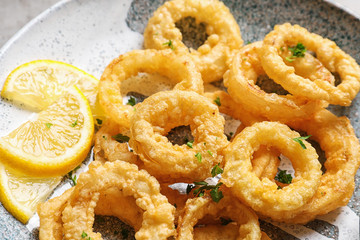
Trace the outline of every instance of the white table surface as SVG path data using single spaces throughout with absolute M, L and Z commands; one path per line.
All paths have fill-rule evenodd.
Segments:
M 60 0 L 0 0 L 0 47 L 6 43 L 11 37 L 13 35 L 30 20 L 52 5 Z M 360 0 L 328 0 L 342 5 L 359 16 L 360 16 Z

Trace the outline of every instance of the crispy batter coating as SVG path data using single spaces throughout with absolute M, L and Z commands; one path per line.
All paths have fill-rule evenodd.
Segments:
M 120 142 L 114 139 L 117 134 L 121 134 L 125 136 L 130 136 L 130 129 L 123 127 L 110 119 L 107 119 L 102 125 L 102 126 L 99 130 L 95 135 L 95 142 L 93 150 L 94 154 L 94 159 L 103 163 L 107 161 L 114 162 L 112 161 L 120 160 L 135 164 L 140 165 L 140 162 L 138 158 L 134 153 L 129 150 L 128 144 L 126 141 Z
M 300 137 L 298 133 L 289 129 L 286 125 L 274 122 L 260 122 L 246 128 L 239 134 L 235 138 L 224 151 L 225 157 L 225 165 L 221 180 L 226 186 L 231 188 L 233 194 L 256 211 L 275 220 L 286 215 L 294 216 L 297 210 L 308 202 L 314 195 L 319 184 L 321 175 L 321 165 L 318 161 L 318 156 L 314 148 L 308 143 L 304 141 L 306 149 L 303 149 L 300 144 L 292 139 Z M 289 157 L 295 170 L 295 177 L 291 184 L 281 189 L 277 189 L 278 186 L 267 178 L 259 179 L 252 170 L 250 159 L 254 152 L 261 145 L 276 147 L 282 154 Z
M 356 95 L 360 88 L 360 67 L 353 58 L 344 52 L 332 41 L 310 32 L 298 25 L 293 25 L 287 23 L 280 25 L 276 25 L 273 31 L 266 36 L 263 41 L 263 46 L 260 50 L 261 60 L 263 67 L 268 76 L 295 96 L 300 96 L 315 100 L 320 99 L 325 100 L 331 104 L 346 106 L 350 105 L 352 100 Z M 309 50 L 315 52 L 318 59 L 333 73 L 339 73 L 342 82 L 337 86 L 334 86 L 327 81 L 320 79 L 311 80 L 296 74 L 294 67 L 286 65 L 279 53 L 281 51 L 281 47 L 285 47 L 297 45 L 297 43 L 302 43 Z
M 233 49 L 239 49 L 243 43 L 240 32 L 239 26 L 227 7 L 221 1 L 215 0 L 175 0 L 167 2 L 156 10 L 153 16 L 149 21 L 144 33 L 144 44 L 145 48 L 165 49 L 170 47 L 166 43 L 172 40 L 173 51 L 182 54 L 187 54 L 189 50 L 182 41 L 182 34 L 178 28 L 174 24 L 181 19 L 187 17 L 194 17 L 197 23 L 206 23 L 206 34 L 209 36 L 205 43 L 196 50 L 190 48 L 190 54 L 195 63 L 198 67 L 201 73 L 204 82 L 210 82 L 220 80 L 227 68 L 226 62 L 230 54 Z
M 222 160 L 221 152 L 228 143 L 227 139 L 223 132 L 224 130 L 224 119 L 219 113 L 218 108 L 204 97 L 194 92 L 182 91 L 176 90 L 156 93 L 148 98 L 138 106 L 131 120 L 131 135 L 129 144 L 139 156 L 144 163 L 144 168 L 151 174 L 164 181 L 170 178 L 174 181 L 181 179 L 186 179 L 192 181 L 201 181 L 209 177 L 212 167 Z M 174 145 L 167 139 L 166 134 L 175 127 L 188 125 L 190 126 L 194 141 L 191 147 L 184 145 Z
M 130 77 L 142 72 L 151 73 L 158 73 L 167 77 L 172 81 L 176 82 L 174 89 L 183 90 L 191 90 L 203 94 L 203 83 L 200 74 L 190 57 L 184 54 L 182 55 L 177 55 L 170 50 L 164 50 L 160 51 L 147 49 L 149 50 L 136 50 L 126 53 L 115 59 L 106 67 L 101 77 L 99 85 L 99 101 L 105 112 L 112 120 L 125 127 L 129 127 L 129 120 L 134 111 L 132 106 L 123 104 L 123 97 L 121 93 L 121 82 Z
M 187 200 L 183 215 L 180 217 L 177 229 L 177 239 L 180 240 L 186 239 L 190 240 L 194 239 L 194 227 L 199 220 L 208 215 L 218 218 L 222 217 L 229 218 L 236 222 L 238 224 L 237 228 L 236 239 L 261 239 L 261 233 L 257 216 L 251 209 L 245 206 L 235 198 L 231 197 L 231 194 L 225 194 L 224 198 L 216 204 L 211 198 L 205 197 L 199 197 Z
M 230 95 L 237 103 L 242 105 L 246 110 L 254 114 L 261 115 L 273 121 L 287 122 L 296 119 L 310 118 L 314 113 L 327 106 L 326 101 L 314 100 L 312 101 L 291 95 L 279 95 L 275 93 L 267 93 L 255 84 L 259 76 L 265 74 L 260 58 L 257 52 L 262 46 L 262 42 L 255 42 L 244 47 L 235 54 L 228 70 L 224 76 L 224 83 Z M 298 63 L 293 68 L 305 71 L 305 67 L 309 61 L 314 62 L 313 58 L 309 53 L 305 59 L 304 57 L 302 64 Z M 314 76 L 317 71 L 313 72 L 306 71 L 310 75 L 311 72 Z
M 133 196 L 136 200 L 136 205 L 144 211 L 142 219 L 141 227 L 135 234 L 136 239 L 167 239 L 167 237 L 174 235 L 174 208 L 160 192 L 160 186 L 156 179 L 143 170 L 139 171 L 136 165 L 121 161 L 107 162 L 103 165 L 99 162 L 94 162 L 89 165 L 89 170 L 81 174 L 78 180 L 76 187 L 70 197 L 62 213 L 63 228 L 65 239 L 79 239 L 84 230 L 92 239 L 102 239 L 100 233 L 94 233 L 92 229 L 95 208 L 102 192 L 115 187 L 119 190 L 126 196 Z
M 349 120 L 345 117 L 337 117 L 327 110 L 323 110 L 316 115 L 313 119 L 305 121 L 301 121 L 291 124 L 291 127 L 304 131 L 311 135 L 313 139 L 319 143 L 321 148 L 325 153 L 326 157 L 325 165 L 326 171 L 321 177 L 319 186 L 314 196 L 306 205 L 299 209 L 298 213 L 291 218 L 284 217 L 280 220 L 295 223 L 305 223 L 313 220 L 316 216 L 325 214 L 339 207 L 344 206 L 348 203 L 353 193 L 354 187 L 354 177 L 360 165 L 360 148 L 359 141 L 356 136 Z
M 209 100 L 213 102 L 218 98 L 220 103 L 219 110 L 222 113 L 228 115 L 237 120 L 241 121 L 241 125 L 238 127 L 237 132 L 235 136 L 240 132 L 247 126 L 249 126 L 257 122 L 265 121 L 266 118 L 247 111 L 243 107 L 243 105 L 235 102 L 228 93 L 220 90 L 218 90 L 211 92 L 207 92 L 204 94 Z M 255 152 L 251 161 L 252 163 L 252 170 L 255 174 L 257 176 L 261 178 L 267 177 L 268 179 L 273 180 L 276 175 L 280 161 L 277 157 L 281 154 L 275 149 L 268 148 L 265 146 L 260 146 L 260 148 Z

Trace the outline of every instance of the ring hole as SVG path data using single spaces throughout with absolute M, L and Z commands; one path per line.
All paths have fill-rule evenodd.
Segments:
M 176 84 L 175 82 L 168 78 L 162 75 L 155 73 L 153 74 L 141 72 L 136 75 L 128 78 L 121 82 L 121 86 L 120 91 L 123 96 L 123 104 L 127 104 L 130 96 L 136 97 L 136 102 L 142 102 L 146 98 L 158 92 L 171 90 Z
M 95 219 L 93 227 L 93 231 L 101 233 L 102 237 L 109 240 L 122 239 L 126 240 L 129 239 L 134 239 L 135 233 L 134 229 L 128 225 L 124 223 L 116 217 L 111 216 L 107 216 L 95 215 Z
M 182 41 L 188 48 L 197 49 L 202 45 L 203 45 L 208 37 L 207 33 L 206 32 L 206 24 L 202 22 L 198 24 L 197 22 L 196 24 L 196 19 L 192 17 L 185 17 L 176 22 L 175 25 L 180 31 L 182 34 Z
M 339 85 L 339 83 L 340 85 L 342 81 L 341 80 L 340 75 L 336 72 L 334 73 L 332 73 L 335 79 L 334 85 L 335 87 Z
M 266 75 L 260 75 L 257 77 L 256 84 L 256 85 L 260 87 L 264 92 L 269 93 L 275 93 L 279 95 L 286 95 L 290 93 L 284 89 L 280 84 L 278 84 L 271 79 Z
M 166 137 L 168 138 L 169 142 L 170 142 L 174 145 L 185 145 L 189 142 L 193 142 L 194 140 L 194 138 L 191 132 L 190 126 L 177 126 L 179 127 L 172 128 L 168 133 Z

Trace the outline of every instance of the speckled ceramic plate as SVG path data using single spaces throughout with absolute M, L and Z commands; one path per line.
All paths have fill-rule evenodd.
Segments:
M 0 88 L 10 71 L 20 64 L 37 59 L 52 59 L 70 63 L 100 78 L 104 68 L 112 59 L 120 54 L 133 49 L 142 48 L 143 39 L 142 34 L 147 21 L 155 9 L 165 1 L 162 0 L 63 0 L 33 20 L 14 36 L 0 51 Z M 348 10 L 344 11 L 332 4 L 318 0 L 224 0 L 225 4 L 230 8 L 240 26 L 244 42 L 260 40 L 272 29 L 275 24 L 286 22 L 297 23 L 316 33 L 333 40 L 360 63 L 360 20 Z M 348 206 L 339 209 L 304 226 L 296 225 L 290 225 L 261 221 L 261 227 L 274 239 L 358 239 L 359 233 L 360 197 L 358 172 L 356 179 L 356 190 Z M 25 226 L 14 219 L 4 208 L 0 205 L 0 239 L 37 239 L 36 230 L 36 219 Z M 0 99 L 0 136 L 4 135 L 27 119 L 29 113 L 20 110 Z M 350 118 L 358 136 L 360 135 L 358 111 L 360 106 L 359 95 L 354 101 L 352 106 L 347 108 L 333 108 L 338 115 L 346 115 Z M 108 220 L 110 230 L 120 225 L 113 220 Z M 121 234 L 106 239 L 121 239 Z M 104 221 L 102 217 L 96 224 Z

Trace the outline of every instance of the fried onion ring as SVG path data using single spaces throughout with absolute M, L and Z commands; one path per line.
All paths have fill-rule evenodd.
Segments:
M 255 42 L 244 47 L 234 56 L 229 69 L 224 76 L 224 83 L 229 93 L 235 101 L 243 106 L 246 110 L 251 112 L 254 114 L 262 115 L 270 120 L 285 122 L 292 121 L 295 119 L 302 119 L 311 117 L 316 111 L 318 111 L 327 105 L 324 101 L 317 100 L 311 101 L 290 95 L 279 95 L 275 93 L 267 93 L 255 84 L 259 75 L 265 75 L 257 50 L 262 47 L 262 42 Z
M 107 66 L 102 75 L 99 84 L 99 101 L 105 112 L 111 118 L 119 124 L 129 128 L 129 120 L 134 111 L 132 106 L 123 104 L 123 97 L 121 93 L 121 82 L 128 78 L 136 75 L 141 72 L 152 73 L 159 73 L 167 77 L 172 81 L 177 82 L 174 89 L 181 90 L 190 90 L 202 94 L 203 92 L 203 83 L 200 74 L 191 59 L 186 55 L 176 55 L 170 50 L 156 51 L 158 50 L 133 50 L 133 51 L 126 53 L 115 59 Z
M 167 2 L 156 10 L 153 16 L 149 21 L 144 33 L 144 44 L 145 48 L 164 49 L 170 47 L 166 43 L 171 41 L 173 50 L 178 53 L 184 54 L 189 52 L 189 50 L 182 41 L 182 34 L 178 28 L 174 24 L 181 19 L 187 17 L 194 17 L 197 23 L 204 22 L 206 24 L 206 32 L 209 36 L 205 43 L 196 50 L 190 48 L 190 54 L 201 73 L 204 82 L 210 82 L 220 80 L 227 68 L 226 61 L 233 49 L 239 49 L 243 43 L 240 32 L 239 26 L 227 7 L 221 2 L 217 0 L 175 0 Z
M 194 227 L 198 221 L 207 215 L 210 215 L 218 218 L 223 217 L 230 218 L 238 224 L 238 228 L 237 239 L 261 239 L 261 233 L 257 216 L 253 211 L 242 204 L 236 198 L 230 197 L 230 194 L 225 194 L 224 198 L 216 204 L 211 198 L 205 197 L 199 197 L 187 200 L 184 212 L 184 214 L 180 217 L 177 232 L 177 240 L 188 239 L 194 239 Z
M 174 236 L 174 207 L 167 201 L 166 197 L 160 194 L 160 186 L 156 179 L 143 170 L 139 171 L 136 165 L 121 161 L 107 162 L 103 165 L 99 162 L 94 162 L 89 165 L 89 170 L 81 174 L 75 189 L 72 193 L 62 213 L 63 228 L 65 239 L 79 239 L 84 230 L 91 239 L 102 239 L 100 233 L 95 233 L 91 230 L 94 219 L 94 210 L 101 193 L 109 189 L 117 188 L 123 192 L 124 196 L 133 196 L 136 200 L 136 205 L 140 207 L 144 211 L 142 224 L 140 229 L 135 234 L 136 239 L 165 239 L 170 236 Z
M 318 157 L 314 148 L 308 143 L 303 141 L 307 149 L 303 149 L 293 138 L 301 137 L 298 133 L 290 130 L 287 126 L 276 122 L 260 122 L 246 128 L 239 134 L 235 138 L 224 151 L 225 159 L 225 165 L 221 180 L 226 186 L 231 188 L 233 194 L 255 210 L 266 216 L 273 218 L 287 214 L 292 215 L 313 197 L 319 184 L 321 175 L 321 165 L 317 159 Z M 295 177 L 291 184 L 281 189 L 273 182 L 267 178 L 259 179 L 251 169 L 251 164 L 250 160 L 253 153 L 260 145 L 271 146 L 275 147 L 286 156 L 289 156 L 295 170 Z
M 175 91 L 165 91 L 154 94 L 138 105 L 131 121 L 131 136 L 129 144 L 139 156 L 144 163 L 144 167 L 148 172 L 162 181 L 166 181 L 167 179 L 180 180 L 200 181 L 209 177 L 212 167 L 222 160 L 221 152 L 228 143 L 227 139 L 223 132 L 224 130 L 224 119 L 219 113 L 218 108 L 204 97 L 194 92 L 174 90 Z M 172 129 L 179 126 L 186 126 L 190 126 L 194 141 L 191 148 L 186 145 L 174 145 L 167 139 L 166 134 Z
M 307 134 L 311 134 L 313 139 L 319 143 L 321 148 L 325 153 L 326 157 L 325 165 L 326 171 L 321 177 L 320 184 L 314 196 L 306 205 L 299 209 L 298 214 L 289 218 L 282 217 L 281 221 L 303 224 L 312 220 L 318 215 L 323 215 L 339 207 L 344 206 L 348 203 L 353 193 L 354 187 L 354 177 L 360 165 L 360 145 L 349 120 L 345 117 L 337 117 L 327 110 L 323 110 L 316 115 L 313 120 L 301 121 L 291 124 L 291 127 L 307 132 Z
M 352 100 L 356 95 L 360 88 L 360 67 L 353 58 L 344 52 L 332 41 L 310 32 L 298 25 L 293 25 L 286 23 L 282 25 L 276 25 L 273 31 L 264 37 L 263 46 L 260 51 L 262 65 L 268 76 L 281 85 L 288 91 L 296 96 L 300 96 L 315 100 L 320 99 L 325 100 L 331 104 L 346 106 L 350 105 Z M 318 59 L 333 73 L 339 73 L 342 82 L 337 86 L 334 86 L 328 82 L 321 79 L 312 80 L 300 76 L 295 73 L 295 69 L 291 66 L 287 66 L 279 54 L 281 47 L 284 47 L 296 45 L 298 43 L 302 43 L 309 50 L 315 52 Z

